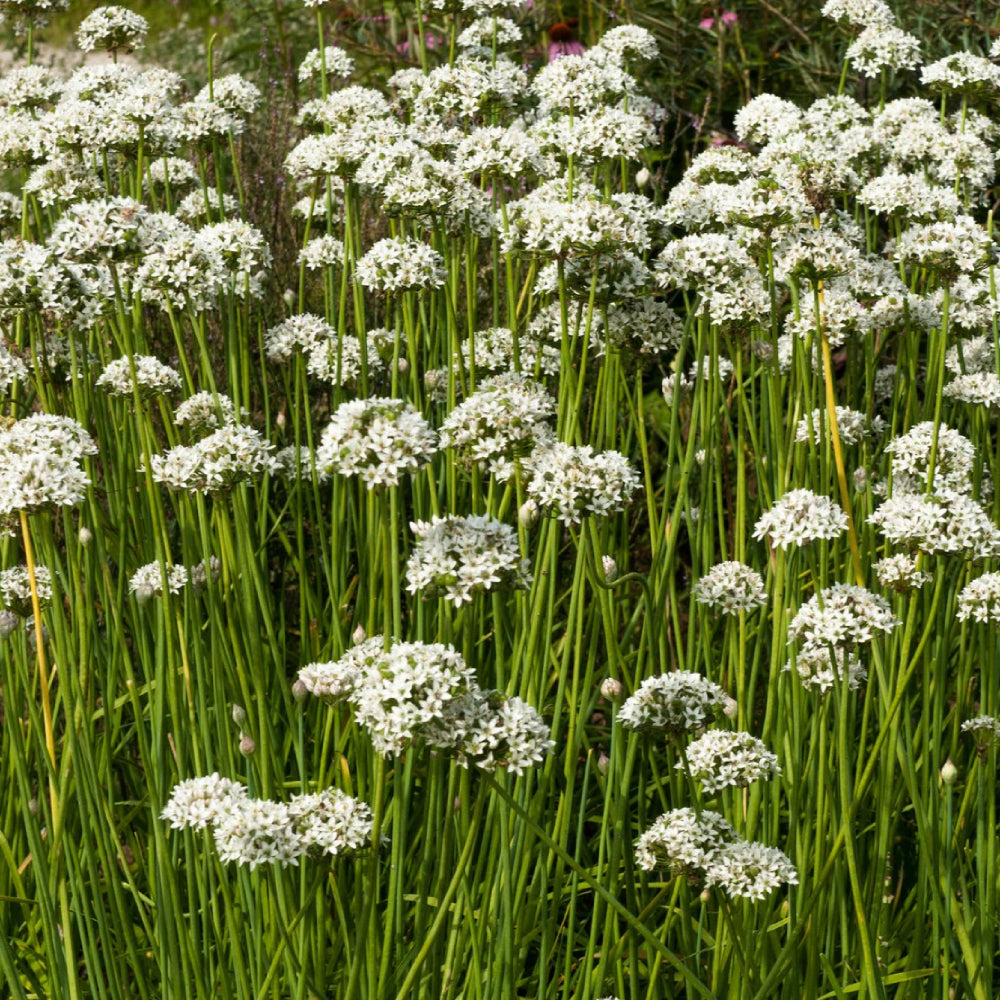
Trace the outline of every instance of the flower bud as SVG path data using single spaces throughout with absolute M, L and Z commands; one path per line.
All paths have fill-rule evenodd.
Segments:
M 728 719 L 733 719 L 737 717 L 739 708 L 738 703 L 735 699 L 728 697 L 722 710 Z
M 945 785 L 950 787 L 955 784 L 958 776 L 958 769 L 949 757 L 942 767 L 940 773 L 941 780 Z
M 607 583 L 612 583 L 617 579 L 619 574 L 617 564 L 613 557 L 606 555 L 601 559 L 603 572 Z
M 607 773 L 609 766 L 609 757 L 603 750 L 599 755 L 597 761 L 597 767 L 598 771 L 601 775 L 605 775 Z
M 699 897 L 702 903 L 707 903 L 711 900 L 711 890 L 707 887 L 702 890 Z
M 533 527 L 538 519 L 539 513 L 537 503 L 533 500 L 528 500 L 519 507 L 518 516 L 519 524 L 526 529 Z
M 287 418 L 285 412 L 280 409 L 276 416 L 275 421 L 277 426 L 279 430 L 284 428 L 287 422 Z
M 84 526 L 80 526 L 78 533 L 78 542 L 83 547 L 87 547 L 91 544 L 93 537 L 91 530 Z
M 649 170 L 643 166 L 637 173 L 635 180 L 638 188 L 643 189 L 647 186 L 650 181 L 651 177 Z
M 257 747 L 255 741 L 247 733 L 241 735 L 239 743 L 239 751 L 243 756 L 248 758 L 256 752 Z
M 409 371 L 410 365 L 408 361 L 405 357 L 400 357 L 398 361 L 397 367 L 399 374 L 405 374 Z
M 300 704 L 304 701 L 308 694 L 308 689 L 304 681 L 298 679 L 292 684 L 291 691 L 296 704 Z
M 754 355 L 760 360 L 765 362 L 769 362 L 773 359 L 774 353 L 773 345 L 764 340 L 757 340 L 753 342 L 751 349 Z
M 866 489 L 868 481 L 868 472 L 862 467 L 858 467 L 854 472 L 852 477 L 855 490 L 862 491 Z
M 232 717 L 234 722 L 241 730 L 245 728 L 248 718 L 246 711 L 241 705 L 234 703 L 232 707 Z
M 363 625 L 359 624 L 353 632 L 352 635 L 352 640 L 354 644 L 359 644 L 363 642 L 367 639 L 367 633 Z
M 296 292 L 290 288 L 285 290 L 282 297 L 286 305 L 291 308 L 295 302 L 296 298 Z
M 622 694 L 622 685 L 620 681 L 611 677 L 604 679 L 601 685 L 601 693 L 604 698 L 609 701 L 615 701 L 619 700 Z

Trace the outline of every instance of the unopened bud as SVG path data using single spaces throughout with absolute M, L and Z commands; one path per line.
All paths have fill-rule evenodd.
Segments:
M 601 693 L 604 698 L 609 701 L 616 701 L 621 697 L 622 691 L 622 685 L 620 681 L 614 678 L 609 677 L 604 679 L 601 685 Z
M 291 289 L 286 289 L 282 296 L 285 303 L 288 307 L 292 307 L 296 299 L 296 293 Z
M 868 482 L 868 475 L 867 470 L 862 467 L 858 467 L 854 472 L 852 478 L 856 490 L 861 491 L 866 489 Z
M 297 704 L 300 704 L 304 701 L 308 694 L 308 689 L 304 681 L 300 678 L 295 681 L 292 685 L 291 691 L 294 699 Z
M 607 583 L 613 583 L 618 577 L 618 567 L 614 558 L 605 554 L 601 559 L 603 572 Z
M 282 429 L 286 426 L 287 420 L 286 414 L 283 410 L 279 410 L 276 416 L 275 421 L 278 428 Z
M 702 890 L 699 897 L 702 903 L 708 903 L 711 898 L 711 890 L 707 887 Z
M 239 751 L 243 756 L 248 758 L 256 752 L 257 747 L 255 742 L 249 735 L 244 733 L 241 736 L 239 743 Z
M 93 537 L 91 530 L 84 526 L 80 526 L 78 533 L 78 542 L 83 547 L 87 547 L 91 544 Z
M 955 784 L 958 776 L 958 769 L 949 757 L 941 768 L 940 775 L 942 782 L 949 787 Z
M 642 167 L 637 173 L 635 178 L 637 187 L 641 189 L 645 188 L 648 184 L 651 178 L 650 172 L 646 167 Z
M 609 757 L 603 750 L 599 755 L 597 761 L 597 767 L 598 771 L 601 775 L 605 775 L 607 773 L 609 766 Z
M 241 705 L 234 703 L 232 707 L 232 717 L 235 724 L 242 730 L 246 725 L 248 717 L 246 711 Z
M 757 340 L 752 343 L 751 349 L 754 355 L 760 360 L 766 362 L 770 362 L 774 355 L 774 349 L 772 344 L 764 340 Z
M 397 367 L 399 374 L 406 374 L 409 370 L 410 366 L 408 360 L 404 357 L 400 357 L 398 361 Z
M 148 603 L 156 593 L 155 589 L 153 587 L 146 585 L 142 585 L 136 588 L 135 593 L 136 600 L 140 605 Z
M 519 507 L 518 515 L 519 524 L 526 529 L 534 526 L 538 519 L 539 513 L 537 503 L 533 500 L 528 500 Z
M 354 644 L 359 644 L 363 642 L 367 639 L 367 633 L 363 625 L 359 624 L 352 633 L 352 640 Z
M 723 707 L 723 711 L 727 718 L 732 719 L 736 718 L 739 708 L 738 703 L 734 698 L 728 697 Z
M 39 804 L 37 798 L 33 797 L 28 800 L 28 807 L 29 811 L 32 816 L 37 816 L 39 812 Z

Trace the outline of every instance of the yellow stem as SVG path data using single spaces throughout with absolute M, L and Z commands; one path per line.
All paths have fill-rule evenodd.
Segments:
M 27 515 L 25 511 L 20 510 L 20 521 L 31 596 L 40 684 L 45 741 L 52 770 L 49 780 L 49 789 L 53 827 L 58 827 L 58 802 L 55 778 L 56 764 L 56 754 L 50 692 L 50 683 L 43 636 L 40 602 L 38 595 L 35 566 Z

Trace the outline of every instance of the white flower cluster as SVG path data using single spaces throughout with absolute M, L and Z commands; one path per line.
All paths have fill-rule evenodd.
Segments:
M 7 393 L 15 382 L 27 380 L 29 374 L 28 368 L 22 359 L 15 355 L 4 345 L 0 343 L 0 393 Z
M 992 236 L 971 216 L 958 214 L 953 221 L 933 222 L 911 226 L 886 245 L 886 254 L 907 264 L 939 271 L 947 275 L 970 274 L 988 266 L 996 260 L 996 247 Z
M 920 552 L 957 554 L 964 553 L 977 560 L 1000 557 L 1000 531 L 980 504 L 964 492 L 936 488 L 932 496 L 906 492 L 897 493 L 885 500 L 868 519 L 890 541 Z
M 145 399 L 180 389 L 182 384 L 179 372 L 152 356 L 136 355 L 131 358 L 125 357 L 108 363 L 94 384 L 112 395 L 131 396 L 137 386 L 139 397 Z
M 440 287 L 444 282 L 446 276 L 441 255 L 428 245 L 412 239 L 397 239 L 387 238 L 377 242 L 357 261 L 355 273 L 356 280 L 367 289 L 375 291 L 394 292 Z
M 958 594 L 956 617 L 959 621 L 971 620 L 982 623 L 1000 624 L 1000 573 L 993 572 L 985 574 L 967 583 Z
M 84 458 L 97 454 L 97 446 L 87 431 L 71 417 L 42 414 L 34 414 L 15 422 L 0 433 L 0 468 L 4 469 L 0 481 L 0 519 L 22 511 L 28 513 L 46 507 L 75 505 L 83 501 L 90 480 L 81 464 Z
M 27 566 L 16 566 L 0 572 L 0 605 L 22 617 L 26 617 L 32 614 L 32 599 L 30 579 Z M 35 565 L 34 570 L 36 592 L 39 602 L 43 605 L 51 600 L 53 591 L 51 571 L 45 565 Z
M 694 594 L 697 601 L 711 606 L 723 614 L 731 615 L 753 610 L 767 604 L 767 594 L 762 577 L 756 570 L 737 561 L 726 561 L 716 565 L 698 580 L 694 587 Z
M 353 72 L 355 64 L 353 58 L 343 49 L 337 46 L 327 45 L 322 51 L 318 48 L 310 51 L 303 59 L 298 68 L 298 78 L 300 82 L 305 82 L 321 75 L 325 72 L 328 77 L 332 76 L 346 78 Z
M 342 241 L 328 234 L 310 239 L 303 247 L 298 258 L 298 263 L 308 270 L 317 270 L 342 263 L 344 258 L 344 246 Z
M 216 849 L 222 862 L 234 861 L 251 869 L 263 864 L 297 865 L 302 857 L 320 858 L 356 852 L 369 844 L 372 832 L 372 815 L 369 806 L 336 789 L 295 795 L 287 802 L 249 798 L 245 786 L 214 774 L 184 781 L 175 786 L 161 816 L 175 829 L 213 830 Z
M 525 493 L 544 511 L 549 511 L 566 525 L 580 523 L 585 515 L 604 516 L 624 509 L 640 485 L 639 475 L 624 455 L 616 451 L 596 452 L 589 446 L 571 446 L 561 442 L 541 444 L 523 462 L 529 477 Z
M 788 627 L 789 642 L 799 640 L 804 651 L 853 646 L 872 641 L 878 633 L 889 633 L 901 624 L 886 600 L 859 586 L 838 583 L 811 597 L 795 614 Z
M 767 511 L 758 519 L 753 532 L 755 538 L 762 539 L 769 536 L 772 548 L 787 548 L 791 546 L 801 546 L 818 539 L 832 539 L 838 537 L 847 527 L 847 515 L 834 501 L 805 489 L 795 489 L 785 494 Z
M 529 561 L 521 558 L 517 534 L 510 526 L 484 515 L 461 517 L 451 515 L 413 523 L 409 526 L 419 540 L 412 551 L 406 565 L 406 588 L 412 593 L 422 592 L 425 598 L 442 597 L 457 606 L 471 602 L 476 593 L 498 589 L 522 589 L 530 586 Z
M 833 651 L 820 646 L 808 645 L 793 654 L 792 662 L 785 665 L 784 670 L 788 671 L 792 669 L 793 664 L 804 688 L 824 694 L 833 688 L 836 683 L 846 681 L 848 690 L 855 691 L 867 678 L 867 674 L 856 651 L 836 647 Z
M 380 635 L 357 644 L 337 662 L 310 664 L 298 674 L 309 693 L 350 704 L 356 721 L 367 729 L 376 750 L 384 756 L 402 753 L 409 745 L 423 745 L 453 754 L 463 767 L 471 764 L 489 772 L 502 767 L 516 774 L 541 762 L 554 746 L 538 713 L 523 701 L 480 689 L 464 660 L 452 647 L 440 644 L 396 643 L 386 652 Z
M 238 483 L 255 480 L 274 470 L 273 447 L 255 428 L 240 424 L 226 424 L 191 445 L 178 445 L 161 455 L 153 455 L 149 461 L 153 480 L 172 490 L 213 493 L 230 488 Z
M 707 793 L 717 792 L 727 787 L 745 787 L 757 780 L 766 780 L 773 775 L 781 775 L 781 769 L 776 755 L 770 751 L 762 741 L 748 733 L 714 729 L 710 729 L 686 747 L 685 754 L 689 771 Z M 682 770 L 685 764 L 679 761 L 675 767 Z
M 846 58 L 858 72 L 867 77 L 877 77 L 885 70 L 914 70 L 921 62 L 919 39 L 894 25 L 868 25 L 847 49 Z
M 131 577 L 129 583 L 129 593 L 134 594 L 140 603 L 145 603 L 154 597 L 160 597 L 166 592 L 176 595 L 181 593 L 189 583 L 195 591 L 203 589 L 207 585 L 208 579 L 217 580 L 221 574 L 221 563 L 217 556 L 211 556 L 207 561 L 203 560 L 190 569 L 180 564 L 166 566 L 157 561 L 142 566 Z
M 878 560 L 874 567 L 877 578 L 881 586 L 899 593 L 906 593 L 922 586 L 933 578 L 931 574 L 918 568 L 917 558 L 903 554 L 898 554 Z
M 885 431 L 885 421 L 877 415 L 873 417 L 870 423 L 865 413 L 846 407 L 837 405 L 835 409 L 838 434 L 842 445 L 853 445 L 868 436 L 877 436 Z M 802 418 L 796 428 L 796 441 L 800 443 L 812 442 L 818 445 L 827 434 L 828 416 L 826 410 L 816 409 L 807 417 Z
M 961 731 L 971 733 L 975 741 L 977 752 L 983 756 L 990 748 L 1000 743 L 1000 720 L 992 716 L 986 715 L 980 715 L 962 722 Z
M 717 713 L 725 709 L 729 699 L 723 689 L 698 673 L 686 671 L 676 671 L 645 679 L 637 691 L 626 700 L 617 717 L 626 728 L 645 732 L 653 731 L 677 734 L 705 727 L 716 718 Z
M 437 436 L 424 418 L 405 400 L 373 396 L 368 399 L 345 402 L 335 411 L 321 438 L 316 455 L 316 466 L 326 474 L 359 475 L 369 489 L 379 486 L 397 486 L 401 474 L 415 472 L 428 462 L 437 450 Z
M 143 45 L 149 26 L 145 18 L 125 8 L 116 6 L 104 6 L 96 9 L 81 22 L 77 31 L 77 43 L 83 52 L 92 52 L 99 49 L 110 51 L 125 50 L 130 51 Z
M 454 449 L 463 463 L 482 462 L 502 480 L 509 477 L 514 459 L 526 457 L 539 441 L 550 441 L 553 432 L 545 421 L 555 414 L 555 401 L 544 386 L 526 377 L 512 373 L 484 380 L 472 395 L 453 409 L 441 426 L 441 446 Z
M 174 421 L 179 426 L 183 426 L 196 433 L 215 430 L 223 426 L 235 423 L 237 419 L 236 409 L 232 399 L 223 394 L 204 391 L 193 394 L 176 406 L 174 413 Z
M 695 811 L 689 808 L 679 808 L 660 816 L 636 841 L 636 860 L 642 869 L 649 871 L 665 866 L 673 876 L 701 878 L 707 887 L 720 886 L 732 897 L 758 901 L 783 884 L 798 884 L 797 870 L 788 857 L 779 849 L 743 840 L 722 816 L 710 810 Z
M 934 422 L 926 421 L 915 425 L 908 431 L 890 441 L 885 450 L 891 457 L 891 467 L 894 497 L 904 493 L 921 493 L 925 490 L 930 470 L 931 451 L 935 444 Z M 951 490 L 971 494 L 975 455 L 975 450 L 971 441 L 959 432 L 941 423 L 937 430 L 933 484 L 936 491 Z
M 293 315 L 266 332 L 264 343 L 265 351 L 269 360 L 279 362 L 287 362 L 294 354 L 308 354 L 320 341 L 336 339 L 336 330 L 320 316 L 307 313 Z
M 991 92 L 1000 89 L 1000 68 L 989 59 L 961 50 L 925 66 L 921 75 L 921 82 L 931 89 L 946 92 L 956 91 L 966 93 L 981 91 Z

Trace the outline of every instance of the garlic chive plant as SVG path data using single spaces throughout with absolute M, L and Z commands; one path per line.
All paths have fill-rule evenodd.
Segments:
M 995 226 L 1000 48 L 968 26 L 949 52 L 916 13 L 875 0 L 828 0 L 795 46 L 836 38 L 842 71 L 809 73 L 829 90 L 810 102 L 743 88 L 730 136 L 703 130 L 705 109 L 659 103 L 660 39 L 618 10 L 612 28 L 592 3 L 545 33 L 542 7 L 503 0 L 446 0 L 347 12 L 321 0 L 274 5 L 280 49 L 299 61 L 279 80 L 219 72 L 211 53 L 198 83 L 145 60 L 146 19 L 121 7 L 99 7 L 73 27 L 88 63 L 65 73 L 39 61 L 36 36 L 61 0 L 0 0 L 0 13 L 24 37 L 24 60 L 0 71 L 0 698 L 0 979 L 5 997 L 395 1000 L 536 997 L 540 1000 L 995 996 L 1000 978 L 996 796 L 1000 665 L 1000 341 Z M 718 10 L 695 26 L 723 72 L 756 30 L 742 12 Z

